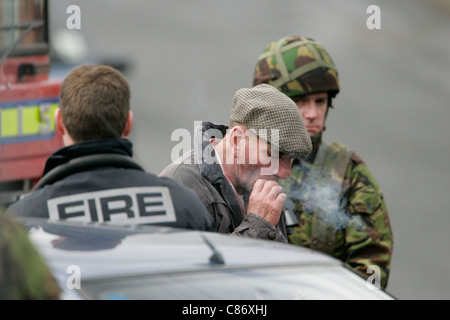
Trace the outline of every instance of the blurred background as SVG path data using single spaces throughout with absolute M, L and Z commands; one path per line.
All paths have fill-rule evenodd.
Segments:
M 51 36 L 59 44 L 66 44 L 66 58 L 74 64 L 106 61 L 121 67 L 131 86 L 135 125 L 131 138 L 135 147 L 135 157 L 149 171 L 157 174 L 170 162 L 172 149 L 179 141 L 171 141 L 174 129 L 183 128 L 193 134 L 195 120 L 227 123 L 235 91 L 243 87 L 251 87 L 254 67 L 259 54 L 268 43 L 288 34 L 312 37 L 324 46 L 332 57 L 340 72 L 341 90 L 328 117 L 324 138 L 328 141 L 338 140 L 352 148 L 368 165 L 384 193 L 394 234 L 394 252 L 388 290 L 399 299 L 450 299 L 450 171 L 448 167 L 450 158 L 450 0 L 348 0 L 344 1 L 318 0 L 313 1 L 285 0 L 276 1 L 260 0 L 167 0 L 163 1 L 135 0 L 51 1 Z M 81 30 L 69 30 L 66 25 L 69 5 L 76 5 L 80 7 Z M 369 30 L 366 23 L 371 15 L 365 11 L 371 4 L 381 8 L 381 30 Z M 62 76 L 61 69 L 53 68 L 54 77 Z

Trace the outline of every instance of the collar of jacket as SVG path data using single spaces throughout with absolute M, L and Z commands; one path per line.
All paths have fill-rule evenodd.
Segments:
M 132 148 L 132 143 L 128 139 L 120 138 L 113 138 L 115 139 L 96 140 L 77 143 L 73 145 L 61 148 L 54 152 L 47 160 L 44 171 L 44 175 L 57 166 L 64 164 L 73 159 L 84 156 L 101 153 L 108 153 L 125 155 L 132 157 L 133 153 Z
M 224 125 L 219 125 L 209 122 L 203 122 L 201 126 L 197 127 L 195 134 L 196 150 L 195 151 L 196 163 L 199 163 L 201 175 L 213 184 L 220 183 L 227 180 L 224 175 L 220 164 L 215 154 L 215 150 L 209 140 L 214 137 L 221 139 L 225 136 L 228 127 Z
M 216 158 L 215 151 L 210 142 L 210 139 L 214 137 L 221 139 L 225 136 L 228 127 L 224 125 L 220 125 L 209 122 L 203 122 L 196 130 L 194 139 L 199 147 L 196 151 L 196 157 L 201 157 L 201 161 L 198 161 L 201 175 L 210 182 L 221 195 L 231 208 L 235 215 L 234 220 L 237 226 L 244 218 L 244 214 L 242 211 L 231 185 L 225 177 L 221 166 Z

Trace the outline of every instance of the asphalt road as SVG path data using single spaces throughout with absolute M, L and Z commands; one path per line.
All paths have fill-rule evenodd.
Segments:
M 157 173 L 171 161 L 171 151 L 180 141 L 170 141 L 174 129 L 183 128 L 193 133 L 194 121 L 205 120 L 226 123 L 235 91 L 243 87 L 250 87 L 256 58 L 267 43 L 286 35 L 299 35 L 312 37 L 324 45 L 339 69 L 342 90 L 335 101 L 335 109 L 329 114 L 325 139 L 342 141 L 365 160 L 383 191 L 390 215 L 395 242 L 388 290 L 400 299 L 450 299 L 450 233 L 448 229 L 450 225 L 450 125 L 450 0 L 349 0 L 343 1 L 319 0 L 311 1 L 285 0 L 279 1 L 257 0 L 198 0 L 132 1 L 104 0 L 88 1 L 66 0 L 52 2 L 53 27 L 66 28 L 67 6 L 77 4 L 81 11 L 81 30 L 69 30 L 86 36 L 94 57 L 128 61 L 126 74 L 131 86 L 135 125 L 131 139 L 135 146 L 136 157 L 149 171 Z M 366 22 L 370 16 L 366 11 L 370 5 L 378 5 L 381 10 L 381 29 L 368 29 Z

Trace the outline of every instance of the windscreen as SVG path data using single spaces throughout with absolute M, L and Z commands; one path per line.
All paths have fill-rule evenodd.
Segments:
M 352 300 L 391 299 L 389 295 L 380 290 L 369 288 L 365 280 L 339 265 L 327 265 L 299 266 L 245 269 L 226 269 L 214 271 L 177 273 L 151 276 L 137 276 L 84 282 L 81 287 L 86 297 L 94 299 L 115 299 L 186 300 L 319 300 L 348 299 Z

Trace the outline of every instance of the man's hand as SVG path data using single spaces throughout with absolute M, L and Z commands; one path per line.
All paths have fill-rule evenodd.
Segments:
M 281 215 L 284 202 L 286 198 L 286 194 L 284 193 L 282 188 L 276 181 L 270 180 L 258 179 L 255 183 L 249 198 L 248 213 L 257 214 L 275 226 L 278 224 Z

